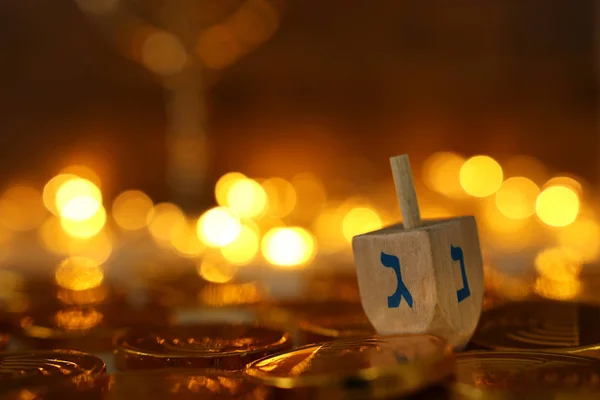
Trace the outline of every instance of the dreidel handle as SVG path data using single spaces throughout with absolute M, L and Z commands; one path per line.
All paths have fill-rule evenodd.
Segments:
M 412 229 L 420 227 L 422 224 L 413 178 L 408 155 L 407 154 L 395 156 L 390 158 L 390 162 L 397 194 L 403 219 L 403 224 L 406 229 Z

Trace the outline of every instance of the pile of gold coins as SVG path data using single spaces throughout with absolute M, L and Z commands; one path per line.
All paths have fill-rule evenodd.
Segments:
M 115 286 L 101 286 L 103 292 L 86 293 L 90 300 L 84 304 L 71 293 L 60 292 L 48 281 L 31 281 L 23 290 L 19 307 L 0 307 L 0 399 L 288 399 L 600 399 L 600 308 L 590 304 L 558 302 L 538 299 L 509 303 L 498 301 L 483 313 L 477 330 L 465 352 L 455 352 L 443 339 L 429 335 L 377 335 L 362 309 L 354 276 L 332 276 L 313 278 L 305 297 L 288 301 L 274 300 L 253 283 L 229 283 L 217 286 L 185 279 L 149 296 L 145 304 L 137 303 Z

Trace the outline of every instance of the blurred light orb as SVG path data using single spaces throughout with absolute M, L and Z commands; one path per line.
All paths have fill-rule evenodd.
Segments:
M 253 260 L 259 251 L 259 238 L 257 232 L 251 227 L 246 224 L 242 225 L 240 233 L 235 240 L 220 249 L 223 257 L 229 262 L 236 265 L 242 265 L 247 264 Z
M 343 227 L 344 215 L 333 208 L 328 208 L 319 214 L 313 225 L 314 231 L 319 243 L 320 250 L 330 253 L 334 253 L 348 247 L 348 242 L 343 231 Z
M 106 223 L 107 216 L 104 207 L 101 206 L 91 218 L 84 220 L 73 220 L 60 217 L 60 224 L 63 230 L 70 236 L 80 238 L 89 238 L 98 234 L 102 230 Z
M 78 7 L 84 12 L 89 14 L 101 16 L 109 13 L 113 11 L 118 5 L 120 0 L 76 0 Z
M 237 214 L 231 210 L 225 207 L 215 207 L 205 212 L 198 220 L 196 230 L 198 236 L 201 241 L 209 247 L 222 247 L 234 241 L 241 232 L 242 228 L 240 220 Z
M 186 220 L 183 212 L 176 204 L 165 202 L 164 203 L 160 203 L 153 207 L 147 216 L 147 221 L 148 229 L 152 237 L 158 242 L 169 243 L 175 235 L 185 228 Z
M 197 266 L 197 273 L 204 279 L 213 283 L 225 283 L 230 281 L 237 275 L 237 267 L 227 263 L 224 260 L 213 257 L 207 257 L 200 261 Z
M 441 194 L 449 198 L 456 199 L 464 198 L 466 194 L 461 185 L 460 180 L 460 170 L 465 161 L 464 157 L 452 152 L 436 152 L 427 158 L 423 165 L 423 177 L 425 185 L 433 191 Z
M 227 206 L 227 200 L 230 189 L 236 182 L 247 179 L 245 175 L 239 172 L 230 172 L 223 175 L 217 182 L 215 186 L 215 198 L 217 202 L 220 206 Z
M 583 219 L 579 218 L 573 223 L 561 229 L 558 233 L 558 241 L 560 245 L 576 250 L 579 254 L 584 262 L 589 262 L 597 260 L 600 253 L 600 227 L 597 222 L 591 219 Z
M 68 219 L 74 221 L 83 221 L 92 218 L 98 212 L 102 205 L 102 195 L 100 189 L 93 183 L 86 179 L 76 177 L 63 182 L 57 191 L 55 201 L 56 208 L 62 218 Z
M 231 22 L 232 29 L 235 35 L 247 46 L 257 46 L 271 37 L 277 29 L 279 24 L 279 15 L 277 11 L 269 1 L 265 0 L 248 0 L 233 16 Z
M 463 164 L 460 170 L 460 183 L 463 189 L 470 195 L 476 197 L 488 197 L 495 193 L 501 186 L 503 179 L 503 172 L 499 163 L 489 156 L 479 155 L 470 158 Z
M 347 212 L 343 218 L 342 227 L 343 234 L 347 241 L 351 242 L 354 236 L 382 228 L 382 223 L 378 214 L 374 209 L 367 207 L 356 207 Z
M 583 264 L 580 254 L 574 249 L 567 247 L 559 246 L 545 249 L 538 253 L 534 261 L 535 267 L 539 274 L 544 278 L 556 281 L 563 282 L 576 280 L 580 274 Z
M 509 158 L 503 165 L 504 177 L 510 177 L 525 176 L 535 183 L 536 185 L 540 185 L 546 181 L 548 173 L 546 166 L 542 162 L 535 158 L 527 155 L 517 155 Z
M 47 209 L 54 215 L 59 216 L 60 212 L 57 208 L 56 201 L 56 196 L 58 191 L 66 182 L 77 178 L 77 176 L 73 174 L 64 174 L 60 173 L 62 174 L 57 175 L 51 179 L 46 184 L 43 189 L 43 202 Z
M 308 223 L 312 222 L 317 215 L 325 208 L 327 200 L 327 193 L 323 184 L 319 178 L 310 173 L 300 173 L 293 177 L 291 181 L 296 193 L 296 205 L 290 217 L 298 221 L 303 221 Z
M 171 244 L 178 254 L 184 257 L 198 257 L 205 249 L 205 245 L 200 240 L 196 232 L 196 222 L 186 221 L 185 225 L 182 229 L 175 233 L 171 239 Z
M 561 281 L 557 281 L 545 278 L 546 277 L 537 277 L 534 288 L 535 293 L 545 298 L 557 300 L 567 300 L 576 298 L 582 291 L 582 285 L 579 280 Z
M 98 325 L 103 319 L 103 314 L 100 312 L 92 308 L 79 309 L 65 309 L 57 311 L 54 316 L 54 321 L 57 327 L 67 330 L 88 330 Z
M 543 189 L 553 186 L 563 186 L 569 188 L 575 192 L 580 197 L 583 193 L 583 187 L 579 181 L 571 177 L 567 176 L 558 176 L 550 179 L 543 185 Z
M 40 243 L 47 251 L 56 255 L 64 255 L 68 254 L 68 244 L 72 239 L 61 226 L 61 222 L 59 218 L 53 215 L 46 220 L 38 230 L 38 238 Z
M 43 204 L 42 197 L 42 193 L 38 190 L 30 186 L 18 185 L 8 188 L 0 197 L 0 223 L 8 229 L 16 231 L 28 231 L 39 227 L 43 222 L 46 216 L 46 211 Z
M 282 218 L 290 214 L 294 209 L 296 205 L 296 192 L 293 185 L 285 179 L 275 177 L 265 180 L 261 185 L 266 194 L 268 201 L 268 214 L 273 217 Z
M 102 264 L 108 260 L 113 250 L 112 240 L 109 234 L 104 229 L 96 235 L 88 238 L 72 238 L 66 242 L 66 250 L 64 253 L 68 254 L 69 256 L 82 257 L 93 260 L 100 264 Z
M 180 72 L 186 65 L 188 57 L 186 53 L 185 48 L 176 36 L 166 31 L 157 31 L 150 34 L 145 40 L 142 45 L 142 61 L 145 66 L 152 71 L 160 75 L 168 76 Z
M 579 212 L 580 205 L 579 198 L 573 189 L 563 186 L 552 186 L 543 190 L 538 196 L 536 202 L 536 212 L 541 221 L 547 225 L 555 227 L 561 227 L 566 226 L 574 222 Z
M 74 164 L 76 165 L 71 165 L 61 170 L 59 175 L 72 175 L 89 181 L 99 188 L 101 188 L 101 180 L 98 174 L 94 170 L 87 166 L 79 164 Z
M 250 179 L 243 179 L 235 182 L 229 189 L 227 196 L 227 204 L 231 210 L 237 213 L 240 217 L 247 218 L 255 218 L 261 216 L 266 211 L 267 205 L 267 197 L 265 192 L 261 185 L 255 181 Z
M 128 190 L 120 194 L 114 201 L 112 207 L 112 214 L 115 221 L 118 226 L 125 230 L 138 230 L 146 227 L 148 222 L 147 217 L 151 211 L 153 206 L 152 200 L 144 192 L 137 190 Z
M 284 228 L 275 228 L 266 233 L 263 238 L 261 247 L 262 253 L 266 260 L 272 264 L 282 266 L 293 266 L 303 264 L 307 262 L 313 258 L 315 251 L 315 243 L 311 234 L 303 228 L 293 227 L 288 227 Z
M 208 67 L 214 69 L 222 69 L 234 63 L 242 54 L 242 49 L 237 38 L 231 30 L 225 25 L 216 25 L 206 29 L 200 34 L 196 48 L 197 54 L 202 63 Z
M 55 272 L 55 279 L 57 284 L 63 288 L 78 291 L 91 289 L 100 286 L 104 278 L 103 270 L 100 264 L 96 261 L 88 258 L 80 257 L 71 257 L 64 260 L 57 268 Z
M 495 195 L 495 203 L 500 212 L 507 217 L 513 219 L 523 219 L 527 218 L 535 213 L 536 200 L 540 192 L 539 187 L 532 181 L 524 177 L 514 177 L 508 179 L 503 182 L 500 188 Z

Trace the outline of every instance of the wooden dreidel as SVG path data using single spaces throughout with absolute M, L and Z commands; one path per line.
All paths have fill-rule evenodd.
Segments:
M 475 218 L 470 216 L 431 221 L 421 221 L 408 155 L 401 155 L 390 159 L 404 223 L 353 237 L 352 243 L 362 304 L 366 314 L 379 334 L 407 333 L 428 333 L 445 338 L 458 350 L 463 349 L 471 338 L 480 317 L 483 297 L 483 264 Z

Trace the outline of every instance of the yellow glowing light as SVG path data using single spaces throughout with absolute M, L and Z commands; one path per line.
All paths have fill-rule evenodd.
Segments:
M 44 187 L 43 192 L 43 202 L 47 209 L 56 216 L 60 215 L 56 205 L 56 195 L 58 191 L 62 186 L 66 182 L 77 178 L 77 176 L 72 174 L 59 174 L 51 179 Z
M 55 200 L 56 208 L 62 218 L 74 221 L 83 221 L 91 218 L 98 212 L 102 205 L 102 196 L 98 187 L 90 181 L 86 179 L 76 177 L 68 180 L 63 183 L 57 191 Z
M 504 175 L 507 177 L 526 176 L 539 186 L 547 179 L 547 169 L 543 163 L 536 158 L 526 155 L 518 155 L 508 159 L 503 165 Z
M 227 206 L 227 200 L 230 189 L 236 182 L 247 179 L 247 178 L 244 174 L 237 172 L 230 172 L 223 175 L 217 182 L 215 186 L 215 197 L 219 205 L 223 206 Z
M 108 260 L 112 252 L 112 240 L 108 233 L 104 229 L 96 235 L 88 238 L 70 238 L 70 240 L 66 241 L 66 250 L 62 253 L 72 256 L 82 257 L 93 260 L 100 264 L 101 264 Z
M 558 241 L 560 245 L 571 248 L 577 251 L 583 261 L 588 262 L 596 260 L 600 254 L 600 226 L 594 220 L 585 218 L 587 219 L 578 219 L 573 223 L 561 229 L 558 233 Z
M 106 212 L 102 205 L 90 219 L 80 221 L 63 218 L 60 218 L 60 224 L 63 230 L 70 236 L 80 238 L 89 238 L 98 234 L 103 228 L 106 222 Z
M 436 205 L 430 204 L 424 203 L 426 204 L 420 204 L 420 210 L 422 219 L 444 219 L 452 217 L 454 214 L 447 208 L 443 206 Z
M 533 225 L 531 220 L 523 219 L 513 219 L 509 218 L 500 212 L 496 205 L 495 199 L 489 198 L 483 201 L 481 216 L 479 217 L 482 221 L 481 228 L 484 233 L 482 239 L 497 248 L 507 251 L 515 252 L 523 249 L 530 245 L 533 238 Z
M 291 266 L 303 264 L 309 261 L 313 258 L 315 251 L 315 243 L 311 234 L 303 228 L 291 227 L 289 228 L 276 228 L 266 233 L 263 238 L 261 247 L 262 253 L 266 260 L 274 265 L 287 266 Z
M 325 207 L 327 199 L 327 193 L 321 181 L 315 175 L 308 173 L 302 173 L 295 176 L 291 181 L 296 193 L 296 206 L 291 215 L 296 221 L 303 221 L 310 224 L 314 219 Z
M 57 327 L 67 330 L 88 330 L 98 325 L 103 319 L 103 314 L 94 309 L 64 309 L 55 313 L 54 317 L 54 321 Z
M 72 238 L 62 229 L 60 219 L 54 216 L 50 216 L 38 230 L 38 237 L 41 244 L 47 251 L 57 255 L 64 255 L 68 254 L 68 245 Z
M 70 305 L 85 305 L 98 304 L 103 302 L 107 297 L 109 295 L 107 287 L 101 285 L 95 288 L 87 290 L 79 291 L 75 291 L 67 289 L 59 289 L 56 296 L 62 303 Z
M 186 221 L 186 225 L 171 238 L 171 244 L 178 254 L 184 257 L 195 257 L 201 254 L 205 250 L 205 245 L 200 240 L 196 232 L 196 225 L 195 221 L 193 222 Z
M 0 223 L 5 227 L 12 230 L 21 231 L 26 231 L 34 229 L 42 224 L 46 215 L 46 211 L 43 204 L 41 192 L 34 188 L 29 186 L 13 186 L 6 190 L 0 198 Z
M 550 179 L 543 185 L 544 189 L 548 188 L 552 186 L 561 186 L 569 188 L 575 192 L 578 196 L 582 196 L 583 188 L 580 182 L 573 178 L 568 176 L 558 176 Z
M 476 197 L 486 197 L 495 193 L 501 186 L 503 178 L 503 174 L 501 166 L 492 158 L 488 156 L 480 155 L 469 158 L 463 165 L 460 170 L 460 183 L 463 189 L 470 195 Z
M 425 162 L 423 166 L 423 178 L 426 185 L 430 189 L 447 197 L 457 199 L 465 197 L 466 193 L 462 188 L 460 182 L 460 170 L 465 161 L 463 157 L 455 153 L 449 152 L 438 152 L 431 155 Z
M 500 188 L 495 195 L 495 203 L 501 213 L 507 217 L 513 219 L 524 219 L 534 214 L 535 212 L 536 199 L 540 192 L 539 187 L 532 181 L 524 177 L 515 177 L 507 179 L 503 182 Z
M 63 288 L 78 291 L 91 289 L 100 286 L 104 278 L 102 267 L 97 261 L 82 257 L 70 257 L 63 261 L 57 268 L 55 274 L 56 283 Z
M 93 183 L 96 187 L 101 188 L 101 179 L 95 171 L 85 165 L 81 165 L 77 164 L 78 165 L 72 165 L 65 168 L 61 170 L 59 175 L 72 175 L 80 178 L 85 179 Z
M 314 223 L 314 230 L 320 246 L 323 251 L 333 253 L 347 247 L 348 243 L 344 235 L 342 228 L 344 219 L 344 215 L 335 209 L 326 209 L 318 216 Z
M 159 203 L 153 208 L 152 208 L 147 217 L 148 228 L 153 238 L 159 243 L 169 243 L 175 235 L 179 234 L 185 228 L 186 222 L 185 215 L 179 207 L 171 203 Z
M 231 281 L 235 276 L 237 272 L 237 267 L 227 263 L 223 260 L 210 258 L 206 258 L 198 263 L 197 268 L 198 274 L 207 281 L 215 283 L 225 283 Z
M 247 264 L 253 260 L 259 251 L 259 238 L 257 232 L 252 228 L 246 225 L 242 225 L 240 233 L 234 241 L 221 248 L 221 253 L 224 258 L 232 264 L 241 265 Z
M 270 216 L 282 218 L 290 214 L 296 205 L 296 192 L 292 184 L 284 179 L 280 178 L 270 178 L 263 182 L 262 186 L 268 198 L 268 212 Z
M 118 226 L 126 230 L 137 230 L 147 226 L 147 215 L 151 212 L 153 205 L 152 201 L 144 192 L 137 190 L 129 190 L 122 193 L 114 200 L 112 208 L 112 214 Z
M 573 299 L 580 294 L 582 290 L 582 286 L 580 280 L 562 281 L 560 282 L 542 277 L 538 277 L 535 283 L 534 291 L 539 295 L 546 298 L 558 300 L 566 300 Z
M 254 218 L 260 216 L 265 212 L 267 205 L 267 196 L 262 186 L 255 181 L 250 179 L 243 179 L 235 182 L 229 189 L 227 196 L 227 205 L 241 217 L 248 218 Z
M 357 207 L 352 209 L 344 216 L 343 221 L 342 230 L 345 238 L 351 243 L 353 236 L 379 229 L 383 226 L 380 218 L 376 211 L 368 207 Z
M 580 255 L 576 250 L 566 247 L 554 247 L 540 251 L 535 258 L 535 268 L 542 277 L 556 281 L 564 282 L 576 280 L 578 277 L 582 268 L 582 260 Z
M 561 186 L 552 186 L 543 190 L 539 195 L 536 201 L 536 212 L 541 221 L 550 226 L 560 227 L 569 225 L 574 222 L 579 212 L 579 199 L 575 191 L 567 187 Z
M 160 75 L 171 75 L 180 71 L 185 67 L 188 58 L 184 46 L 175 35 L 164 31 L 158 31 L 150 34 L 145 40 L 142 45 L 142 62 L 147 68 Z
M 222 247 L 232 242 L 237 238 L 241 231 L 241 223 L 239 217 L 232 211 L 225 207 L 216 207 L 207 211 L 199 218 L 196 230 L 198 236 L 203 243 L 211 247 Z

